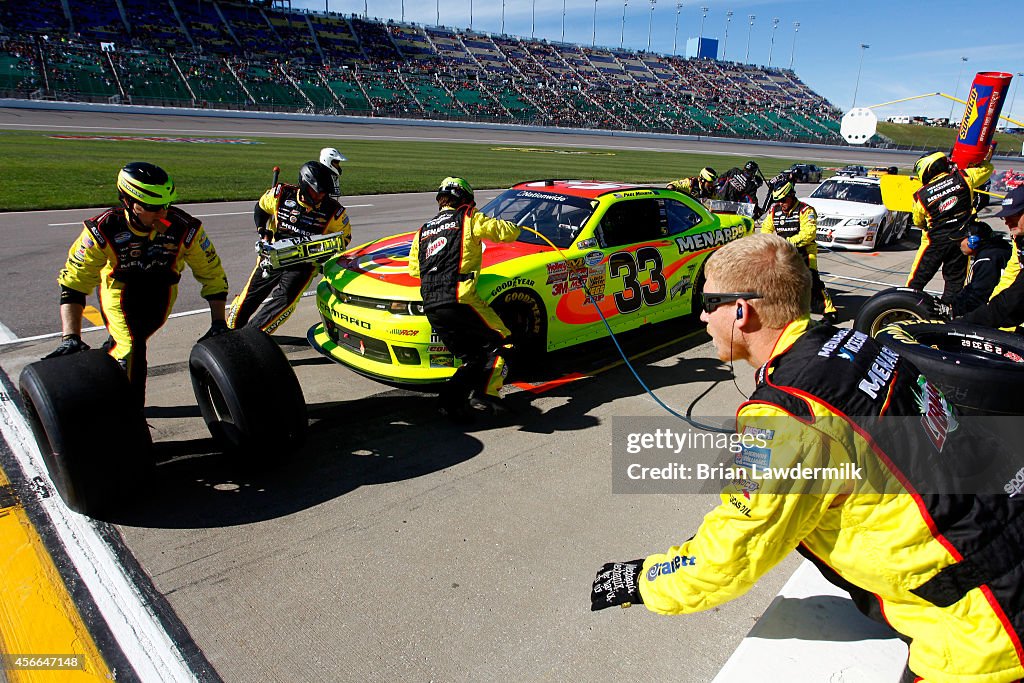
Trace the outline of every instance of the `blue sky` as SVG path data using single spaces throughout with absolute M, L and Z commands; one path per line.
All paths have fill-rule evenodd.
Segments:
M 627 0 L 623 33 L 623 0 L 596 0 L 596 44 L 618 48 L 621 34 L 625 48 L 647 49 L 649 36 L 652 51 L 672 54 L 674 38 L 678 53 L 684 54 L 686 38 L 699 35 L 703 6 L 708 8 L 702 35 L 719 39 L 719 53 L 731 61 L 744 61 L 749 46 L 749 62 L 760 64 L 788 67 L 793 54 L 793 69 L 808 85 L 845 111 L 852 106 L 862 44 L 867 44 L 857 95 L 858 106 L 871 105 L 920 94 L 942 92 L 965 99 L 976 71 L 1024 72 L 1024 1 L 1000 0 L 984 3 L 910 0 L 896 1 L 797 0 L 781 1 L 690 0 L 682 3 L 676 34 L 676 0 L 657 0 L 652 16 L 650 0 Z M 469 28 L 471 5 L 473 30 L 498 33 L 502 25 L 502 0 L 404 0 L 405 20 L 434 25 L 440 4 L 442 25 Z M 509 34 L 561 40 L 563 3 L 558 0 L 504 0 L 504 29 Z M 589 45 L 594 35 L 594 0 L 565 0 L 564 40 Z M 365 4 L 370 17 L 401 19 L 403 0 L 327 0 L 331 11 L 363 15 Z M 944 98 L 933 97 L 876 109 L 879 118 L 902 114 L 948 117 L 954 103 Z M 1008 114 L 1013 103 L 1017 120 L 1024 119 L 1024 94 L 1016 95 L 1024 76 L 1015 77 L 1003 113 Z M 292 6 L 323 11 L 325 0 L 292 0 Z M 733 11 L 725 43 L 726 11 Z M 772 19 L 779 18 L 772 49 Z M 954 119 L 962 116 L 962 105 L 955 104 Z M 747 16 L 756 15 L 752 29 Z M 801 24 L 794 34 L 793 22 Z

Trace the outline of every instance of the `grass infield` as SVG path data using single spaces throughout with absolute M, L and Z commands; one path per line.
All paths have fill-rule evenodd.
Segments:
M 219 136 L 188 136 L 213 139 L 242 139 L 260 144 L 201 144 L 154 141 L 133 134 L 124 140 L 102 140 L 103 134 L 0 131 L 0 211 L 53 209 L 108 206 L 116 203 L 115 181 L 119 168 L 128 161 L 148 161 L 164 167 L 175 179 L 181 203 L 256 199 L 270 186 L 273 166 L 280 166 L 282 182 L 295 182 L 300 165 L 317 157 L 320 147 L 336 145 L 347 158 L 342 179 L 344 194 L 355 195 L 434 190 L 446 175 L 464 176 L 475 188 L 500 188 L 528 179 L 553 178 L 597 179 L 659 184 L 694 174 L 707 164 L 721 172 L 743 164 L 749 157 L 662 152 L 465 143 L 334 140 L 327 138 L 223 138 Z M 754 156 L 766 177 L 804 159 Z M 53 135 L 66 135 L 81 139 L 57 139 Z M 656 139 L 643 142 L 655 146 Z

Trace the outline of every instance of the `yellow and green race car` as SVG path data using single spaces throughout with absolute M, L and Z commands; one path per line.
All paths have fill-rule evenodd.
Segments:
M 516 243 L 485 243 L 477 291 L 507 323 L 520 350 L 556 350 L 608 335 L 602 313 L 615 333 L 698 312 L 703 263 L 716 248 L 754 231 L 749 217 L 713 213 L 687 195 L 670 190 L 616 182 L 565 180 L 541 180 L 517 184 L 480 209 L 483 213 L 536 230 L 554 245 L 525 229 Z M 423 312 L 418 280 L 408 275 L 408 255 L 415 231 L 358 246 L 327 261 L 315 296 L 322 322 L 309 329 L 308 340 L 320 353 L 363 374 L 395 383 L 433 383 L 447 380 L 459 363 L 433 332 Z

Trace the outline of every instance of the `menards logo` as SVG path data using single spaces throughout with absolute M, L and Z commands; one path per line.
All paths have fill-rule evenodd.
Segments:
M 680 254 L 698 251 L 719 246 L 744 236 L 746 232 L 742 226 L 733 226 L 691 235 L 676 236 L 675 241 Z

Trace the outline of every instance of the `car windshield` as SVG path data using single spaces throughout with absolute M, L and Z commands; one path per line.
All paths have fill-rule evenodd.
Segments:
M 597 202 L 583 198 L 554 193 L 525 190 L 507 190 L 480 209 L 486 215 L 511 222 L 538 231 L 559 248 L 569 247 L 575 240 L 580 230 L 592 214 Z M 547 244 L 538 235 L 524 229 L 517 241 L 535 244 Z
M 823 183 L 811 194 L 811 198 L 830 199 L 879 205 L 883 203 L 880 189 L 880 185 L 864 183 L 841 182 L 833 180 L 828 180 Z

